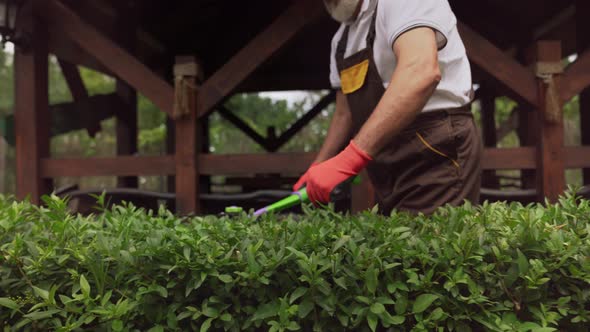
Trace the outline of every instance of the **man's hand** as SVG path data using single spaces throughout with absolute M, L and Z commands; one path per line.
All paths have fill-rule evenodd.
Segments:
M 326 204 L 330 202 L 330 195 L 337 186 L 357 175 L 363 170 L 372 159 L 372 157 L 364 151 L 359 148 L 352 140 L 348 147 L 335 157 L 317 165 L 311 167 L 307 174 L 307 193 L 311 202 L 315 204 Z
M 314 162 L 310 167 L 299 179 L 293 186 L 293 192 L 295 192 L 301 190 L 306 184 L 308 180 L 309 174 L 309 169 L 319 164 L 318 162 Z

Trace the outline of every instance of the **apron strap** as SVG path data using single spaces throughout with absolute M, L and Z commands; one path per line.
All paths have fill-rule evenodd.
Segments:
M 342 63 L 343 59 L 344 61 L 347 46 L 350 27 L 351 26 L 347 25 L 338 44 L 337 50 L 336 53 L 336 57 L 337 63 Z
M 338 63 L 344 60 L 348 43 L 348 38 L 350 29 L 350 25 L 346 25 L 345 29 L 339 42 L 337 47 L 336 54 L 336 59 Z M 366 38 L 366 48 L 372 49 L 375 41 L 376 35 L 376 22 L 378 11 L 378 0 L 372 19 L 370 28 Z
M 366 39 L 367 47 L 368 48 L 372 49 L 373 48 L 376 36 L 376 23 L 378 12 L 378 6 L 379 2 L 377 1 L 374 14 L 372 18 L 371 25 Z

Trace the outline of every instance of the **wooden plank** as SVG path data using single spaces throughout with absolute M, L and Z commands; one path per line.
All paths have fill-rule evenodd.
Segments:
M 198 156 L 198 162 L 201 174 L 212 175 L 242 176 L 260 174 L 285 174 L 287 175 L 300 174 L 307 170 L 309 166 L 314 160 L 316 153 L 278 153 L 276 154 L 251 154 L 229 155 L 202 155 Z
M 48 87 L 48 53 L 46 29 L 39 21 L 31 22 L 31 32 L 29 36 L 29 48 L 26 53 L 17 49 L 15 56 L 15 123 L 16 145 L 16 193 L 17 199 L 24 199 L 28 196 L 33 204 L 40 204 L 42 195 L 49 193 L 51 189 L 51 182 L 41 178 L 41 158 L 49 156 L 49 137 L 50 121 Z M 34 7 L 40 2 L 36 0 Z
M 321 112 L 327 107 L 335 101 L 336 97 L 336 92 L 332 90 L 329 94 L 322 98 L 316 105 L 280 136 L 272 146 L 270 151 L 274 152 L 278 150 L 287 143 L 298 133 L 306 126 Z
M 582 147 L 566 147 L 564 152 L 565 156 L 565 166 L 567 169 L 571 169 L 590 168 L 590 146 L 584 146 Z
M 200 202 L 200 169 L 198 169 L 197 156 L 201 150 L 201 128 L 197 114 L 196 104 L 196 96 L 197 92 L 188 85 L 196 85 L 196 79 L 199 74 L 196 59 L 184 57 L 177 57 L 175 68 L 175 76 L 182 67 L 187 68 L 186 64 L 194 65 L 194 72 L 190 73 L 185 71 L 182 75 L 188 84 L 176 84 L 177 93 L 185 95 L 190 113 L 175 119 L 175 151 L 176 173 L 175 181 L 176 197 L 176 206 L 177 212 L 182 214 L 199 213 L 201 209 Z
M 559 101 L 556 103 L 546 96 L 550 93 L 550 85 L 540 79 L 538 80 L 539 100 L 539 112 L 540 120 L 537 161 L 538 177 L 537 191 L 541 201 L 547 199 L 552 202 L 556 202 L 566 188 L 565 179 L 564 148 L 564 132 L 563 119 L 561 118 L 553 122 L 551 114 L 562 114 L 563 103 Z M 541 62 L 558 63 L 562 60 L 562 53 L 561 44 L 558 40 L 553 42 L 547 41 L 537 42 L 537 61 Z M 559 90 L 561 75 L 554 75 L 553 80 L 558 92 Z M 555 98 L 559 98 L 559 92 Z
M 315 0 L 297 0 L 265 30 L 256 37 L 204 83 L 199 93 L 198 105 L 199 117 L 206 116 L 211 112 L 262 64 L 290 41 L 322 12 L 322 2 Z
M 521 148 L 486 149 L 485 148 L 482 160 L 482 170 L 507 170 L 530 169 L 536 169 L 536 150 L 532 147 L 523 147 Z
M 58 28 L 66 36 L 71 39 L 87 52 L 95 56 L 98 61 L 112 72 L 135 88 L 153 102 L 158 108 L 172 116 L 173 110 L 174 91 L 172 86 L 111 40 L 106 37 L 98 30 L 84 21 L 81 17 L 58 0 L 46 0 L 40 2 L 41 9 L 40 14 L 50 26 Z
M 82 158 L 52 159 L 46 158 L 42 160 L 42 176 L 46 178 L 68 176 L 76 177 L 93 176 L 101 176 L 174 175 L 176 170 L 175 157 L 171 156 L 132 156 L 105 158 Z M 258 174 L 277 174 L 292 175 L 304 172 L 315 158 L 316 153 L 280 153 L 276 154 L 206 155 L 200 154 L 197 159 L 202 175 L 210 175 L 244 176 Z M 534 148 L 512 148 L 508 149 L 485 149 L 482 165 L 484 169 L 532 169 L 536 168 L 535 159 L 536 152 Z M 590 148 L 586 147 L 582 148 L 566 148 L 566 163 L 569 168 L 579 168 L 584 165 L 590 165 Z
M 458 27 L 462 38 L 466 47 L 467 53 L 471 62 L 476 65 L 507 88 L 514 92 L 521 99 L 527 103 L 534 106 L 538 106 L 537 87 L 534 74 L 528 69 L 506 54 L 505 53 L 465 24 L 459 22 Z
M 133 176 L 144 175 L 142 176 L 173 174 L 175 173 L 175 160 L 173 156 L 125 156 L 123 157 L 97 158 L 78 158 L 56 159 L 45 158 L 42 161 L 41 173 L 44 178 L 63 177 L 117 176 Z

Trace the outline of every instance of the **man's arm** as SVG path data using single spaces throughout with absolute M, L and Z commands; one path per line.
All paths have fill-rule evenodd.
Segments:
M 312 165 L 318 164 L 331 158 L 338 154 L 344 147 L 350 139 L 352 128 L 352 119 L 347 100 L 342 92 L 338 90 L 336 97 L 336 108 L 331 121 L 328 133 L 317 156 Z M 299 191 L 308 181 L 309 170 L 300 177 L 293 187 L 293 191 Z
M 431 28 L 416 28 L 401 35 L 392 47 L 398 62 L 390 84 L 380 102 L 354 140 L 357 146 L 371 156 L 375 156 L 400 133 L 403 129 L 409 125 L 422 110 L 434 92 L 441 79 L 441 74 L 438 62 L 438 52 L 435 33 Z
M 434 31 L 429 28 L 418 28 L 407 32 L 399 37 L 393 46 L 398 62 L 390 84 L 380 102 L 358 134 L 350 143 L 347 148 L 336 156 L 311 168 L 306 175 L 307 192 L 311 201 L 315 203 L 328 203 L 333 189 L 341 183 L 353 177 L 368 165 L 370 161 L 406 127 L 412 122 L 428 101 L 441 79 L 440 69 L 438 63 L 438 52 Z
M 352 128 L 352 120 L 350 111 L 347 100 L 343 93 L 339 90 L 336 96 L 336 107 L 327 135 L 321 148 L 316 158 L 315 163 L 322 162 L 331 158 L 338 154 L 343 149 L 350 139 Z

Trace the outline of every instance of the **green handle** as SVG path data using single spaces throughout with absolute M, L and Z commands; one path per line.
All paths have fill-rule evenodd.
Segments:
M 253 216 L 258 216 L 270 212 L 279 212 L 284 210 L 301 204 L 302 203 L 308 203 L 309 199 L 306 188 L 302 188 L 302 189 L 283 199 L 277 202 L 255 212 Z M 345 188 L 351 184 L 358 184 L 362 181 L 360 176 L 355 176 L 357 177 L 352 178 L 338 186 L 334 190 L 331 194 L 331 200 L 334 201 L 339 200 L 346 192 Z

